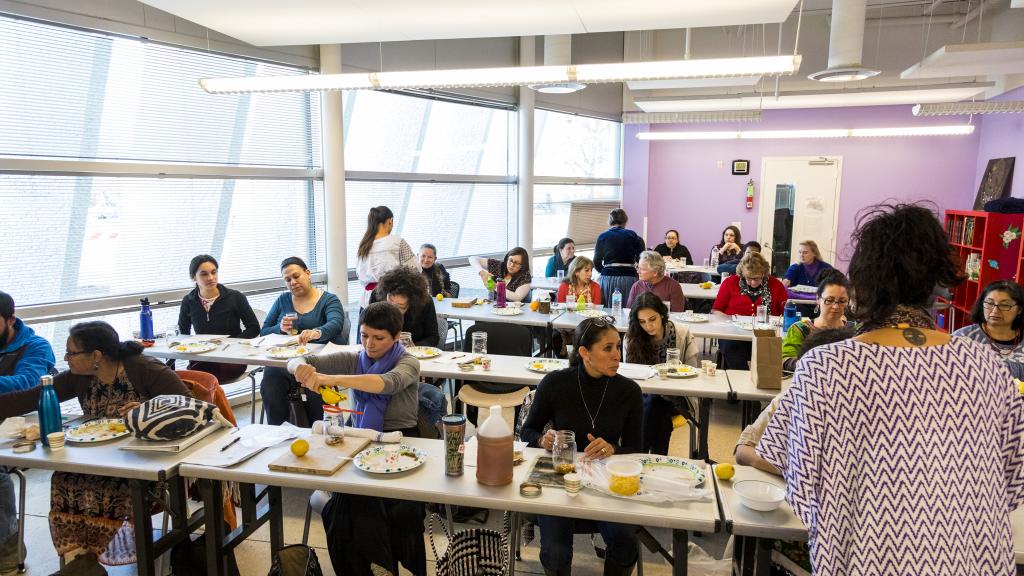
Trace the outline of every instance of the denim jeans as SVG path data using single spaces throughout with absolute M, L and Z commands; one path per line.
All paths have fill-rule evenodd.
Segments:
M 418 390 L 419 402 L 419 411 L 423 418 L 431 424 L 436 426 L 443 415 L 447 414 L 447 399 L 440 388 L 432 384 L 420 382 Z
M 264 371 L 260 387 L 263 404 L 267 414 L 267 422 L 271 425 L 279 425 L 289 419 L 289 392 L 300 387 L 296 380 L 283 368 L 268 367 Z M 308 422 L 306 426 L 315 421 L 323 419 L 323 401 L 320 395 L 307 389 L 302 390 L 306 398 L 303 404 Z
M 553 516 L 537 515 L 537 523 L 541 531 L 541 548 L 540 557 L 542 565 L 549 570 L 561 570 L 572 563 L 575 519 Z M 631 525 L 598 521 L 594 523 L 601 534 L 607 547 L 605 561 L 621 567 L 632 567 L 638 560 L 638 527 Z

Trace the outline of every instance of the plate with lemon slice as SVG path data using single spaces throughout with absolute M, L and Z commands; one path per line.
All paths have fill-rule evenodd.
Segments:
M 540 373 L 544 373 L 544 374 L 567 367 L 568 365 L 567 361 L 556 359 L 535 359 L 530 361 L 526 365 L 526 369 L 532 372 Z
M 123 419 L 119 418 L 103 418 L 92 420 L 68 429 L 65 437 L 67 442 L 80 443 L 96 443 L 103 442 L 121 437 L 130 434 Z
M 677 365 L 670 365 L 663 363 L 662 364 L 658 364 L 653 367 L 660 374 L 662 370 L 666 370 L 666 376 L 669 378 L 674 378 L 678 379 L 696 377 L 701 373 L 700 370 L 691 366 L 683 364 Z
M 409 354 L 418 359 L 429 359 L 437 357 L 441 355 L 442 351 L 436 347 L 424 346 L 413 346 L 405 348 Z
M 266 353 L 267 356 L 274 359 L 288 359 L 306 355 L 312 351 L 304 346 L 278 346 L 269 348 Z

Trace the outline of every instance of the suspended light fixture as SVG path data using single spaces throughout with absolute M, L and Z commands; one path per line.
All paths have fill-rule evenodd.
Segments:
M 562 35 L 548 35 L 544 37 L 544 66 L 571 66 L 571 48 L 572 36 L 568 34 Z M 572 81 L 549 84 L 530 84 L 528 88 L 542 93 L 555 94 L 564 94 L 576 92 L 585 88 L 586 84 Z
M 571 82 L 590 83 L 609 83 L 629 81 L 687 78 L 708 78 L 759 75 L 775 76 L 793 74 L 799 67 L 801 59 L 800 55 L 772 56 L 594 64 L 441 70 L 330 74 L 293 76 L 269 76 L 199 79 L 200 86 L 209 93 L 238 93 L 385 89 L 444 88 L 535 85 L 553 85 Z
M 863 67 L 861 63 L 866 11 L 866 0 L 833 0 L 829 47 L 828 68 L 808 75 L 809 79 L 825 82 L 843 82 L 867 79 L 880 73 L 879 70 Z
M 896 127 L 878 128 L 787 130 L 743 131 L 674 132 L 649 132 L 639 133 L 635 136 L 641 140 L 659 141 L 664 140 L 734 140 L 785 139 L 814 139 L 860 137 L 891 137 L 968 135 L 973 133 L 974 125 L 952 125 L 947 126 Z
M 749 122 L 759 122 L 762 118 L 762 110 L 726 110 L 720 111 L 669 112 L 657 113 L 623 113 L 622 120 L 624 124 L 650 124 L 683 123 L 728 122 L 736 121 Z
M 962 115 L 977 114 L 1020 113 L 1024 113 L 1024 101 L 989 101 L 987 102 L 967 102 L 918 104 L 913 107 L 912 111 L 915 116 Z

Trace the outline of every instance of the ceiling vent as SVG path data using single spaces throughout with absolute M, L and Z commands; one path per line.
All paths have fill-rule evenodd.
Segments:
M 828 69 L 808 75 L 809 79 L 825 82 L 846 82 L 866 79 L 880 74 L 879 70 L 864 67 L 861 62 L 866 12 L 866 0 L 833 0 L 832 16 L 829 48 Z
M 571 53 L 572 35 L 566 34 L 562 35 L 548 35 L 544 37 L 544 66 L 571 66 Z M 585 88 L 586 84 L 574 81 L 558 83 L 529 85 L 529 88 L 542 93 L 555 94 L 564 94 L 576 92 Z

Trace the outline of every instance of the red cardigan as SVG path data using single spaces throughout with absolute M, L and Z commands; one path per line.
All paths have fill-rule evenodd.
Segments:
M 723 282 L 712 308 L 728 315 L 753 316 L 756 311 L 756 307 L 761 304 L 760 296 L 754 302 L 740 292 L 739 282 L 740 278 L 737 274 L 728 278 Z M 786 288 L 781 281 L 774 277 L 769 277 L 768 281 L 771 298 L 771 306 L 770 315 L 782 315 L 788 295 Z
M 600 287 L 596 282 L 592 281 L 590 283 L 590 292 L 592 301 L 591 303 L 595 305 L 602 305 L 602 297 Z M 556 297 L 556 301 L 562 303 L 566 302 L 566 300 L 568 293 L 568 285 L 565 281 L 559 284 L 559 285 Z

